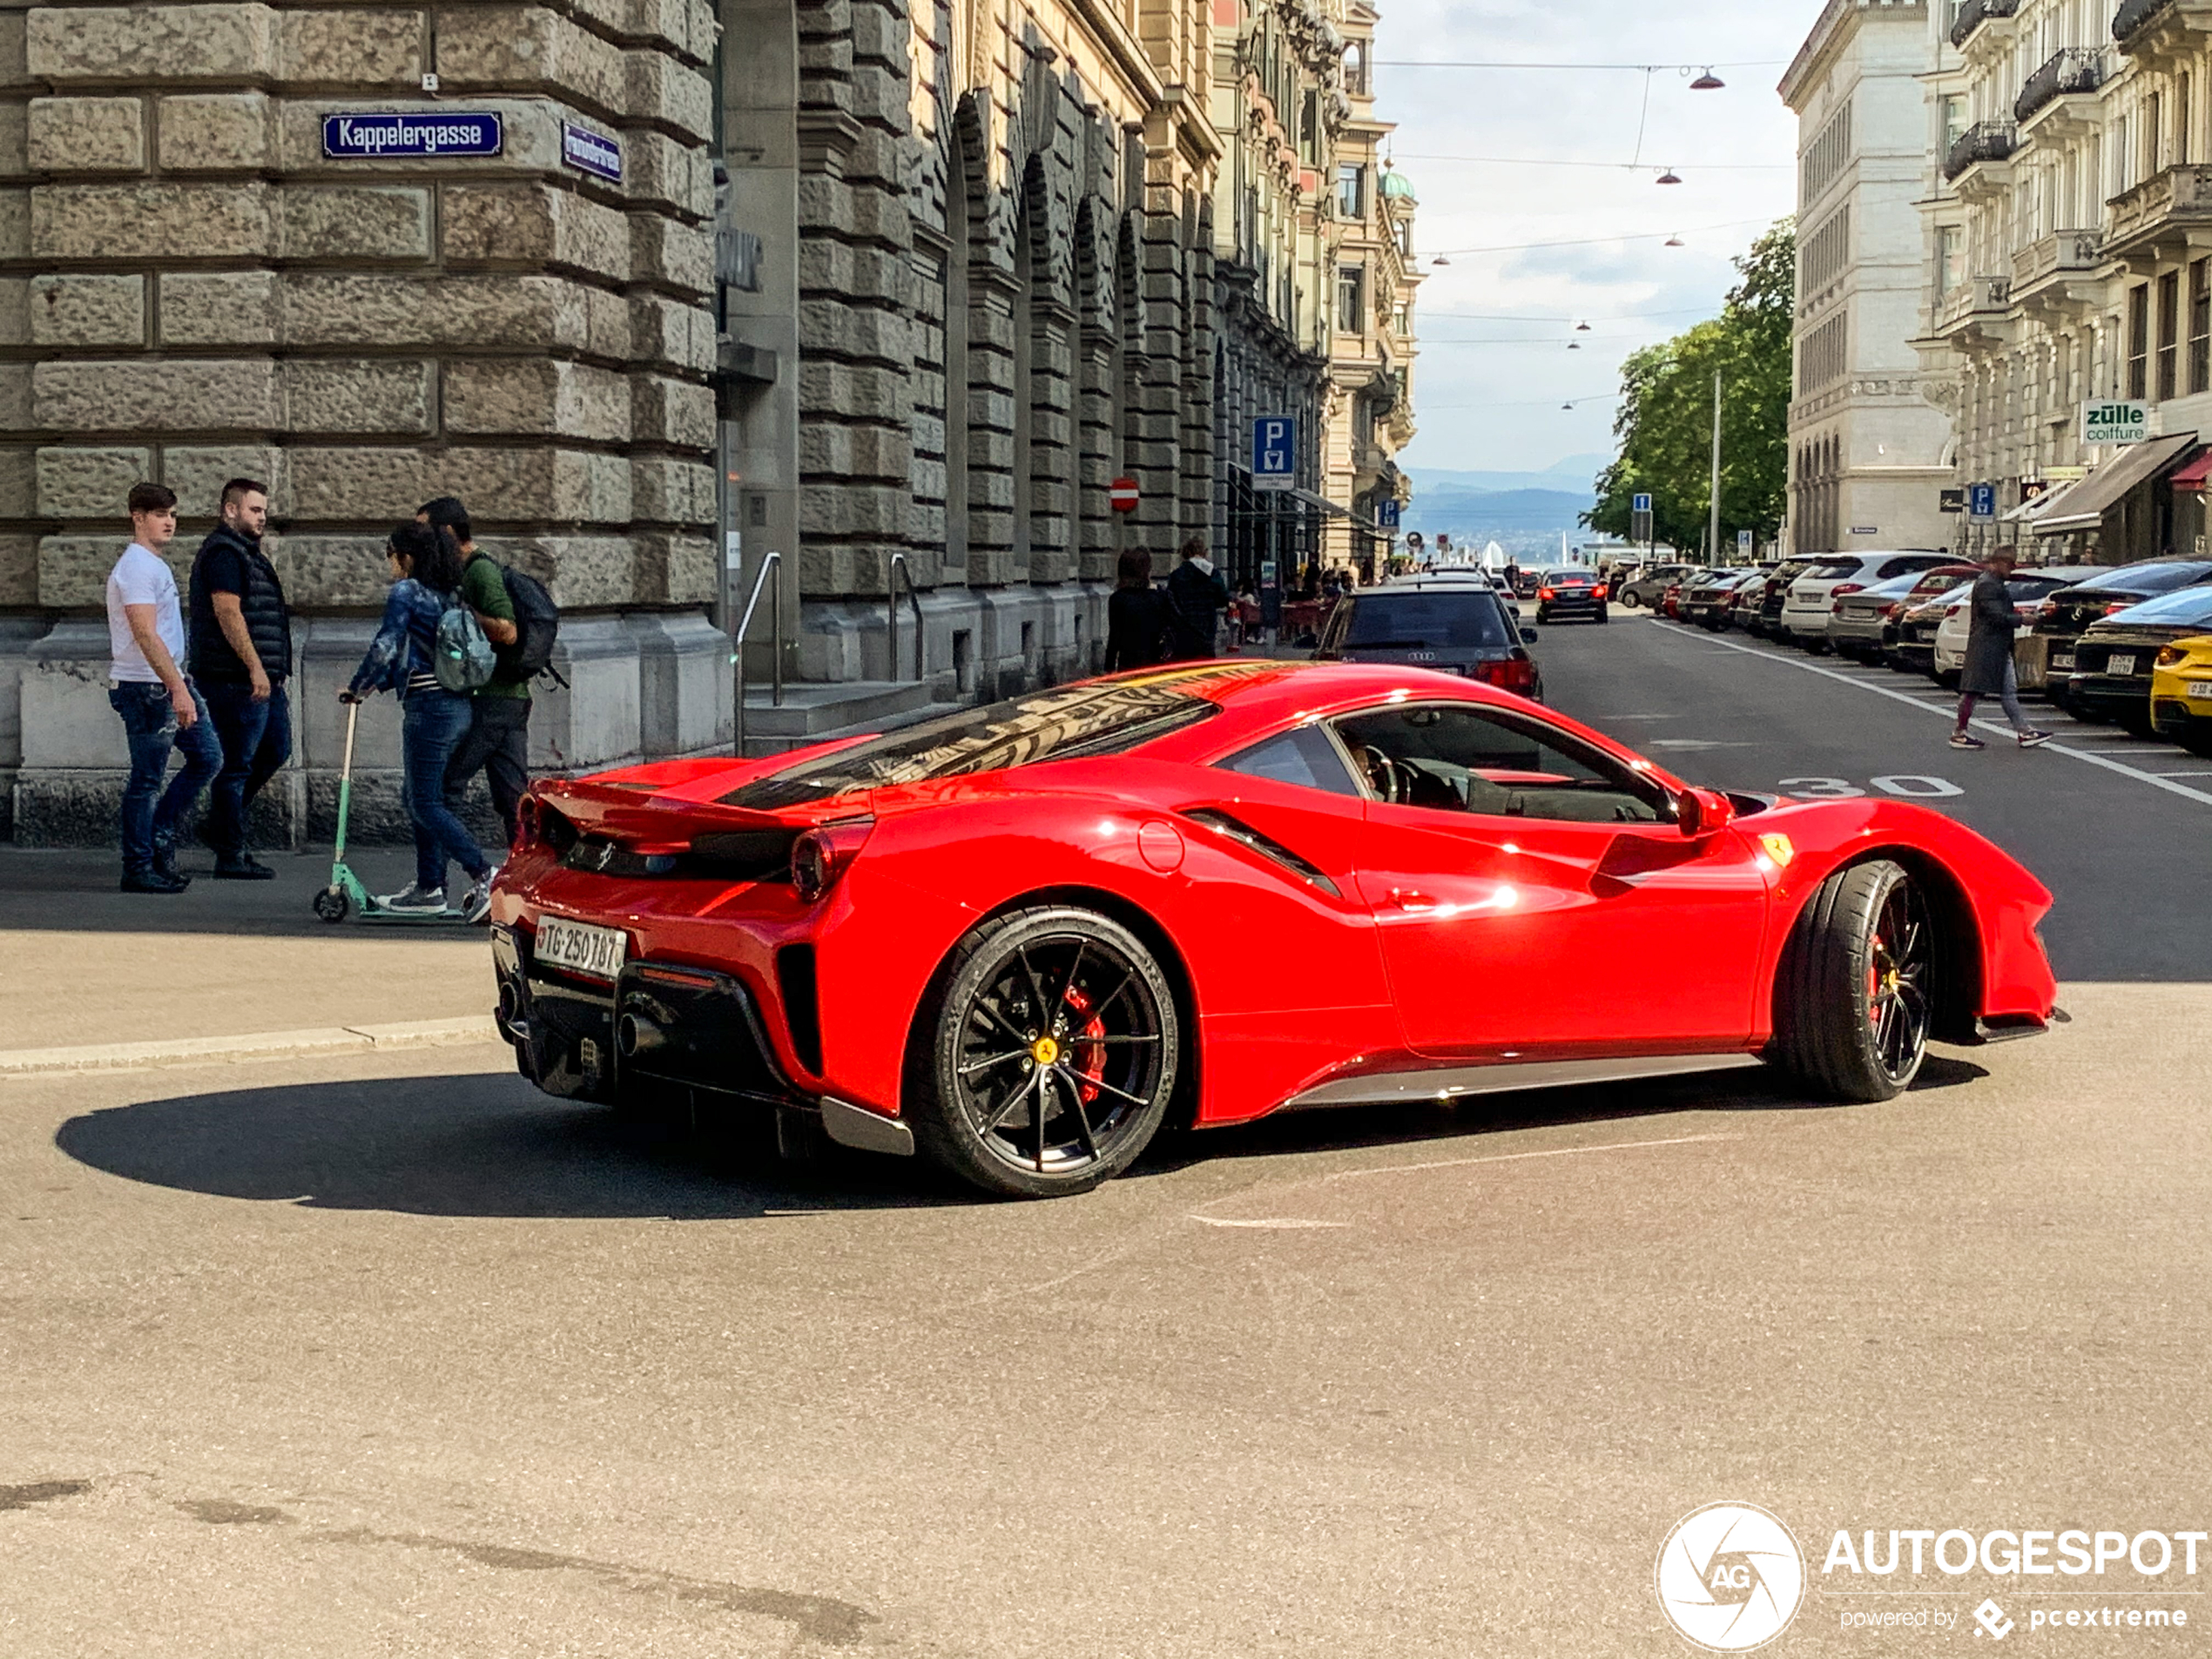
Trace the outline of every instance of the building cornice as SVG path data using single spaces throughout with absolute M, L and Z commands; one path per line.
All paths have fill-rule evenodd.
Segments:
M 1927 19 L 1926 0 L 1829 0 L 1777 89 L 1786 105 L 1795 111 L 1817 71 L 1824 70 L 1831 50 L 1839 49 L 1848 33 L 1854 32 L 1860 13 L 1879 11 L 1885 19 Z

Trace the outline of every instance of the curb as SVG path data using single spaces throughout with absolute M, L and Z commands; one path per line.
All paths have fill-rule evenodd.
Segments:
M 219 1062 L 392 1051 L 489 1042 L 498 1039 L 496 1023 L 489 1015 L 451 1020 L 409 1023 L 317 1028 L 248 1035 L 37 1049 L 0 1050 L 0 1078 Z

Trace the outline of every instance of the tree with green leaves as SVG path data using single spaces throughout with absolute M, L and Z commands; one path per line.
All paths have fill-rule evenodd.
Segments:
M 1597 531 L 1625 538 L 1630 534 L 1632 496 L 1646 491 L 1654 496 L 1655 536 L 1659 543 L 1688 550 L 1702 548 L 1709 526 L 1715 374 L 1722 377 L 1721 527 L 1724 548 L 1745 528 L 1762 542 L 1772 539 L 1785 516 L 1788 473 L 1787 415 L 1791 389 L 1791 339 L 1797 253 L 1794 219 L 1780 220 L 1734 262 L 1740 279 L 1718 318 L 1697 325 L 1670 341 L 1631 354 L 1623 365 L 1622 404 L 1615 424 L 1619 455 L 1597 480 L 1595 507 L 1582 522 Z

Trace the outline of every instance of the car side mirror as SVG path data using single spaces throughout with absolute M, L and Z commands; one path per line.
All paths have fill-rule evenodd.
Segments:
M 1521 637 L 1523 644 L 1533 644 L 1538 641 L 1538 633 L 1535 629 L 1525 627 L 1520 630 Z
M 1737 813 L 1730 798 L 1719 792 L 1693 787 L 1676 799 L 1677 825 L 1684 838 L 1697 839 L 1716 834 L 1730 824 Z

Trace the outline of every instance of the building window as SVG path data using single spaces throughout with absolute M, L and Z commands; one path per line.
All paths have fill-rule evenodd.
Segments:
M 1409 305 L 1400 303 L 1394 307 L 1393 316 L 1393 329 L 1401 340 L 1411 340 L 1413 333 L 1412 312 Z M 2205 262 L 2200 260 L 2199 267 L 2201 272 Z
M 2212 390 L 2212 260 L 2199 259 L 2190 266 L 2189 315 L 2189 391 L 2193 395 Z
M 2153 93 L 2148 100 L 2145 124 L 2144 140 L 2147 176 L 2155 176 L 2163 169 L 2165 142 L 2164 122 L 2165 105 L 2163 93 Z
M 1346 266 L 1339 267 L 1337 284 L 1337 327 L 1339 331 L 1352 334 L 1363 333 L 1366 327 L 1365 274 L 1363 266 Z
M 2128 318 L 2127 397 L 2139 401 L 2148 397 L 2149 286 L 2139 285 L 2129 289 L 2128 298 Z
M 1960 95 L 1951 95 L 1943 98 L 1941 105 L 1943 125 L 1941 145 L 1946 152 L 1963 136 L 1968 126 L 1966 98 Z
M 1801 160 L 1801 201 L 1809 204 L 1831 184 L 1847 165 L 1852 154 L 1851 106 L 1848 103 L 1826 125 Z
M 2168 401 L 2178 395 L 2178 359 L 2180 321 L 2180 274 L 2177 271 L 2160 277 L 2157 287 L 2158 320 L 2157 398 Z
M 2193 77 L 2186 71 L 2178 76 L 2176 83 L 2176 120 L 2173 150 L 2175 165 L 2186 166 L 2191 160 L 2191 131 L 2193 120 Z
M 1366 185 L 1366 167 L 1356 165 L 1340 165 L 1337 171 L 1337 212 L 1339 218 L 1349 220 L 1357 220 L 1365 218 Z
M 1367 42 L 1356 40 L 1345 44 L 1342 59 L 1345 91 L 1351 96 L 1365 96 L 1368 91 L 1368 71 Z
M 1802 396 L 1844 378 L 1848 368 L 1847 313 L 1838 313 L 1800 340 L 1798 349 L 1798 391 Z
M 1956 291 L 1965 280 L 1965 246 L 1963 227 L 1956 226 L 1941 226 L 1938 232 L 1937 292 L 1939 300 Z

